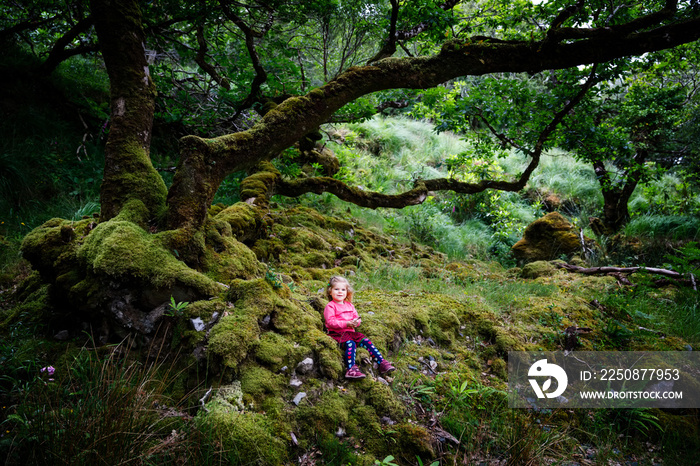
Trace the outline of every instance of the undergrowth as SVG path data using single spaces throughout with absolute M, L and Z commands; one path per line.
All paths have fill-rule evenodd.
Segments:
M 66 351 L 52 364 L 40 362 L 47 353 L 24 354 L 21 360 L 12 357 L 13 348 L 6 347 L 19 341 L 4 342 L 1 355 L 6 372 L 0 381 L 3 410 L 1 418 L 0 455 L 3 464 L 70 464 L 74 465 L 157 464 L 173 464 L 185 461 L 208 462 L 221 455 L 206 439 L 208 434 L 197 429 L 181 400 L 170 399 L 177 375 L 171 363 L 142 363 L 128 349 L 133 342 L 125 341 L 118 345 L 94 349 L 86 347 Z

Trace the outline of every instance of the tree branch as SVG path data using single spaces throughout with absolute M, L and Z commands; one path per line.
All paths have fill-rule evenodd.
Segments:
M 565 269 L 571 272 L 579 273 L 589 275 L 602 275 L 612 273 L 617 273 L 630 274 L 640 272 L 645 272 L 653 274 L 662 275 L 670 278 L 679 279 L 683 279 L 683 274 L 671 270 L 656 268 L 635 266 L 637 267 L 596 267 L 586 268 L 565 263 L 557 262 L 554 263 L 555 267 Z
M 589 28 L 555 28 L 554 26 L 547 32 L 547 42 L 551 41 L 558 42 L 569 39 L 602 38 L 614 34 L 631 34 L 659 24 L 664 20 L 672 18 L 677 10 L 677 0 L 667 0 L 663 8 L 657 12 L 638 18 L 622 25 L 611 27 Z M 568 19 L 565 13 L 570 9 L 566 9 L 560 15 L 563 19 Z M 571 14 L 576 13 L 572 9 Z
M 21 22 L 11 27 L 4 29 L 0 30 L 0 43 L 4 42 L 8 38 L 14 35 L 22 32 L 28 30 L 34 30 L 45 24 L 49 23 L 55 20 L 57 16 L 52 17 L 40 20 L 29 20 Z
M 99 49 L 98 45 L 94 44 L 88 45 L 81 45 L 73 49 L 66 49 L 66 47 L 80 35 L 88 30 L 93 24 L 93 19 L 91 15 L 77 22 L 68 32 L 58 39 L 52 48 L 47 58 L 38 68 L 39 73 L 47 75 L 54 71 L 61 62 L 73 56 L 87 53 L 91 51 L 95 51 Z
M 383 47 L 379 50 L 375 56 L 368 60 L 368 64 L 391 56 L 395 53 L 396 49 L 397 36 L 396 31 L 399 9 L 399 4 L 398 0 L 391 0 L 392 9 L 390 19 L 390 25 L 388 37 Z
M 347 185 L 341 181 L 330 177 L 315 177 L 290 180 L 284 180 L 280 178 L 272 193 L 290 197 L 297 197 L 303 194 L 310 193 L 321 194 L 325 192 L 331 193 L 340 199 L 360 206 L 375 209 L 379 207 L 392 208 L 402 208 L 407 206 L 420 204 L 427 198 L 428 190 L 422 181 L 418 181 L 413 189 L 399 194 L 386 194 L 368 191 L 355 187 Z
M 367 62 L 368 64 L 386 58 L 391 57 L 396 51 L 396 44 L 401 41 L 412 39 L 429 28 L 430 24 L 426 22 L 422 22 L 410 29 L 402 31 L 397 31 L 397 25 L 399 9 L 399 4 L 398 0 L 391 0 L 392 8 L 390 23 L 390 29 L 388 37 L 382 49 L 372 58 Z M 445 11 L 453 8 L 462 0 L 447 0 L 438 7 Z
M 230 121 L 235 121 L 242 112 L 252 106 L 258 100 L 261 90 L 261 86 L 267 81 L 267 74 L 261 63 L 259 56 L 255 47 L 255 38 L 262 38 L 265 32 L 256 31 L 251 28 L 226 5 L 223 0 L 220 0 L 223 12 L 244 34 L 246 46 L 255 72 L 255 76 L 251 84 L 251 89 L 248 95 L 238 106 L 236 113 Z M 267 24 L 271 24 L 270 20 Z
M 227 90 L 230 90 L 230 83 L 228 79 L 220 75 L 214 66 L 210 64 L 206 61 L 206 56 L 208 49 L 208 45 L 204 36 L 204 29 L 201 24 L 197 26 L 196 33 L 196 38 L 199 46 L 194 61 L 221 86 Z

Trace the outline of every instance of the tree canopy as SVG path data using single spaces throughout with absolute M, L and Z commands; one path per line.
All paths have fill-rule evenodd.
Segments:
M 176 1 L 139 4 L 135 1 L 101 2 L 72 1 L 67 8 L 56 8 L 38 1 L 23 6 L 12 4 L 2 24 L 1 37 L 27 42 L 44 60 L 37 71 L 47 73 L 72 54 L 101 52 L 112 86 L 112 115 L 101 201 L 103 219 L 112 218 L 130 198 L 142 200 L 153 218 L 167 212 L 169 227 L 200 226 L 222 179 L 235 171 L 249 170 L 309 136 L 312 141 L 317 128 L 345 111 L 370 114 L 392 99 L 378 93 L 398 89 L 427 89 L 456 78 L 504 72 L 536 73 L 544 70 L 567 69 L 670 48 L 698 39 L 700 14 L 694 2 L 665 1 L 628 3 L 551 1 L 542 3 L 489 1 L 477 2 L 293 2 Z M 451 180 L 418 180 L 413 190 L 397 195 L 366 193 L 328 177 L 287 180 L 266 178 L 267 194 L 297 195 L 304 192 L 330 191 L 358 205 L 399 207 L 422 202 L 428 190 L 447 189 L 465 193 L 488 189 L 520 189 L 523 179 L 508 183 L 486 180 L 478 185 Z M 148 159 L 153 117 L 157 114 L 181 125 L 183 133 L 194 132 L 181 140 L 180 164 L 168 191 Z M 231 131 L 217 136 L 207 131 L 214 123 Z

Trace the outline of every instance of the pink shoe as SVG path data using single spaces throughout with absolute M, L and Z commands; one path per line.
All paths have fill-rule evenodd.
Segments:
M 345 374 L 345 378 L 352 379 L 361 379 L 366 377 L 367 376 L 363 373 L 361 371 L 357 365 L 353 365 Z
M 395 370 L 395 367 L 387 360 L 383 360 L 380 364 L 378 369 L 380 374 L 385 374 L 391 372 Z

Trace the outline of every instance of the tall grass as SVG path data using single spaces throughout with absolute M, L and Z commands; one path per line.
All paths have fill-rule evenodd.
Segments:
M 547 154 L 543 155 L 539 165 L 530 178 L 528 185 L 537 189 L 544 193 L 554 193 L 562 202 L 562 213 L 571 217 L 577 217 L 598 211 L 602 208 L 603 200 L 599 183 L 591 165 L 577 160 L 567 153 L 559 150 L 552 150 Z M 503 162 L 508 171 L 512 172 L 511 164 L 515 157 L 510 157 Z
M 498 464 L 515 465 L 540 465 L 545 457 L 552 461 L 570 458 L 574 447 L 579 443 L 572 435 L 572 429 L 566 425 L 557 425 L 551 420 L 560 414 L 555 412 L 537 414 L 531 411 L 509 409 L 507 405 L 507 396 L 505 392 L 477 382 L 466 381 L 461 383 L 452 381 L 447 390 L 448 404 L 444 410 L 441 422 L 445 429 L 461 442 L 455 458 L 461 460 L 460 464 L 478 464 L 487 463 L 490 458 L 501 458 L 505 461 Z
M 184 461 L 200 459 L 212 452 L 204 452 L 210 445 L 199 446 L 202 434 L 193 428 L 190 416 L 182 411 L 177 402 L 168 398 L 167 393 L 176 375 L 164 364 L 144 364 L 132 359 L 127 350 L 128 341 L 112 348 L 103 356 L 92 350 L 84 348 L 63 364 L 41 368 L 20 392 L 21 398 L 3 423 L 3 437 L 0 441 L 0 454 L 4 459 L 3 464 L 60 464 L 83 465 L 150 464 L 171 464 Z
M 625 226 L 624 233 L 629 236 L 649 239 L 666 238 L 676 240 L 696 240 L 700 239 L 700 217 L 683 215 L 672 216 L 653 214 L 645 214 L 636 216 Z

